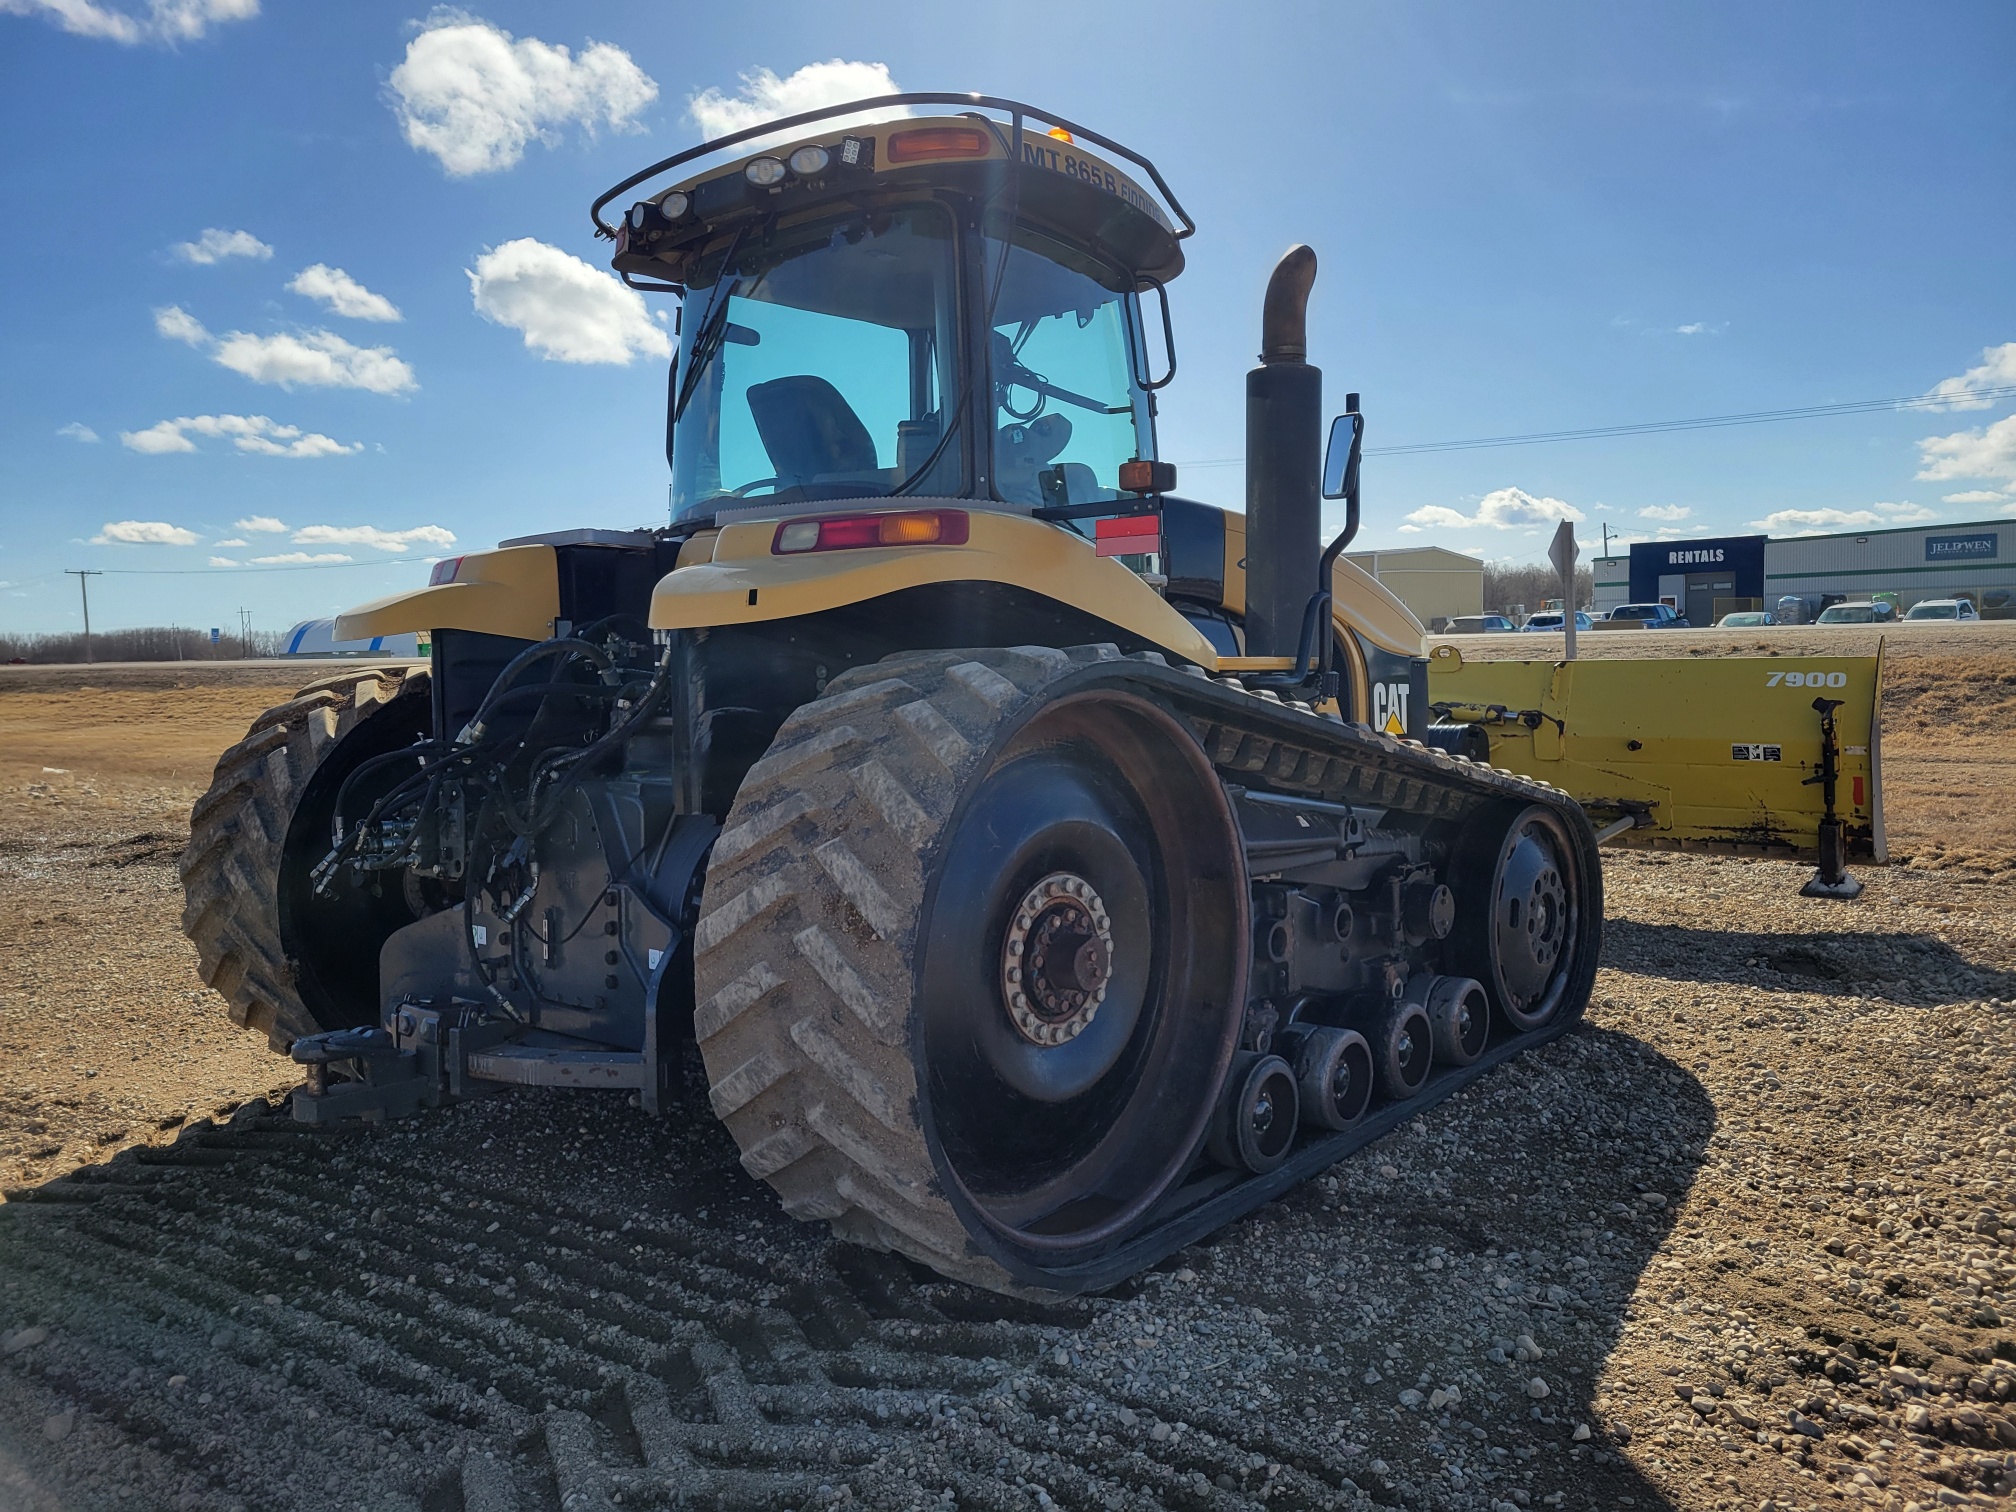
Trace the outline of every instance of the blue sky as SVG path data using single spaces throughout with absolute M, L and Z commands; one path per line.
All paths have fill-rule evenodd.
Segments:
M 1028 7 L 491 3 L 452 13 L 374 0 L 0 0 L 0 186 L 10 217 L 0 274 L 0 630 L 65 630 L 78 625 L 73 568 L 92 568 L 95 624 L 284 625 L 421 580 L 419 559 L 533 530 L 661 520 L 664 326 L 611 291 L 585 212 L 595 193 L 753 101 L 795 99 L 886 74 L 910 89 L 979 89 L 1033 100 L 1120 137 L 1156 159 L 1201 225 L 1174 300 L 1182 371 L 1162 404 L 1162 454 L 1183 466 L 1183 493 L 1238 505 L 1242 377 L 1256 350 L 1259 294 L 1274 257 L 1298 239 L 1320 252 L 1311 352 L 1334 398 L 1362 389 L 1374 446 L 1944 393 L 1953 404 L 1789 423 L 1368 461 L 1366 545 L 1440 544 L 1493 557 L 1536 559 L 1564 513 L 1592 550 L 1605 523 L 1628 537 L 2016 515 L 2016 404 L 1970 392 L 2016 384 L 2016 9 L 2005 4 L 1717 6 L 1296 4 Z M 473 68 L 489 81 L 472 99 L 453 88 Z

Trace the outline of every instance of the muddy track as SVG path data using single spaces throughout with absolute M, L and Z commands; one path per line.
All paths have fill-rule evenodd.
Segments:
M 7 1313 L 45 1316 L 50 1337 L 21 1347 L 28 1378 L 0 1371 L 0 1411 L 16 1422 L 37 1416 L 26 1396 L 58 1395 L 92 1421 L 91 1460 L 69 1485 L 140 1488 L 141 1505 L 183 1508 L 369 1506 L 438 1512 L 665 1505 L 796 1506 L 856 1498 L 870 1505 L 914 1505 L 921 1494 L 983 1508 L 1033 1505 L 1017 1474 L 1069 1506 L 1238 1506 L 1258 1503 L 1223 1484 L 1258 1476 L 1273 1507 L 1362 1505 L 1342 1475 L 1293 1468 L 1294 1447 L 1235 1419 L 1191 1423 L 1177 1442 L 1145 1403 L 1071 1379 L 1075 1337 L 1091 1308 L 1033 1306 L 929 1278 L 893 1258 L 825 1243 L 762 1213 L 767 1201 L 711 1137 L 717 1170 L 683 1172 L 696 1191 L 714 1181 L 714 1208 L 689 1217 L 521 1193 L 425 1168 L 434 1128 L 336 1136 L 300 1130 L 276 1110 L 252 1103 L 225 1126 L 195 1125 L 171 1146 L 135 1151 L 9 1201 L 0 1224 Z M 551 1097 L 546 1111 L 568 1120 L 579 1102 Z M 1078 1427 L 1062 1445 L 1049 1424 L 1061 1414 Z

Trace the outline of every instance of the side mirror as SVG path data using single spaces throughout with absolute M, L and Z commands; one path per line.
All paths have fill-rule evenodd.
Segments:
M 1351 406 L 1347 412 L 1336 417 L 1330 430 L 1325 457 L 1322 494 L 1325 499 L 1346 499 L 1355 497 L 1358 492 L 1364 425 L 1364 416 L 1355 409 L 1356 394 L 1347 401 Z

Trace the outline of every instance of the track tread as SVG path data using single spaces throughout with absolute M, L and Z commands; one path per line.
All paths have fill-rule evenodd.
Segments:
M 725 858 L 716 847 L 696 936 L 697 1034 L 728 1126 L 744 1153 L 744 1168 L 772 1184 L 795 1215 L 828 1217 L 841 1234 L 996 1289 L 1016 1290 L 1016 1282 L 972 1244 L 939 1185 L 917 1118 L 915 1076 L 908 1049 L 909 958 L 923 902 L 929 855 L 952 818 L 961 783 L 993 747 L 996 733 L 1046 685 L 1078 664 L 1049 647 L 907 654 L 836 679 L 822 698 L 795 711 L 739 792 L 723 838 L 740 837 Z M 754 1091 L 750 1067 L 789 1068 Z

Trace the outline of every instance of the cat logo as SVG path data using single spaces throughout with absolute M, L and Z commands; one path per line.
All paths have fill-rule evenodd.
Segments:
M 1370 688 L 1372 725 L 1383 733 L 1403 738 L 1406 733 L 1406 716 L 1410 689 L 1408 683 L 1403 682 L 1373 683 Z

